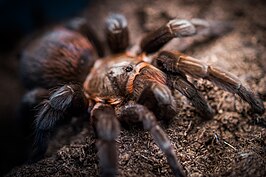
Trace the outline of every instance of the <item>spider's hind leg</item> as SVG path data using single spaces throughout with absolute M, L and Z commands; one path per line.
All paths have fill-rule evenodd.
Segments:
M 80 17 L 76 17 L 66 22 L 64 25 L 67 29 L 77 32 L 81 34 L 87 38 L 93 45 L 97 51 L 97 53 L 99 57 L 103 57 L 104 55 L 104 50 L 102 46 L 103 46 L 101 42 L 97 36 L 95 31 L 91 28 L 90 28 L 87 20 L 85 19 L 87 18 Z
M 31 134 L 34 127 L 32 125 L 34 121 L 35 117 L 35 116 L 37 113 L 38 112 L 36 108 L 43 100 L 48 98 L 49 96 L 49 91 L 46 89 L 40 88 L 36 88 L 32 90 L 31 90 L 24 94 L 22 98 L 19 107 L 18 114 L 19 128 L 23 131 L 21 132 L 27 136 L 30 132 Z
M 116 53 L 123 52 L 128 48 L 129 44 L 129 39 L 128 26 L 126 18 L 123 15 L 119 14 L 112 14 L 106 19 L 105 30 L 106 36 L 109 47 L 110 48 L 112 53 Z

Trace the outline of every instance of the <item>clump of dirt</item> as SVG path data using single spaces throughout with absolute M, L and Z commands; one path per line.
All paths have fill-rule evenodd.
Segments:
M 117 0 L 113 1 L 97 1 L 89 6 L 84 14 L 95 29 L 102 40 L 104 40 L 102 33 L 104 19 L 110 12 L 119 12 L 124 13 L 128 20 L 132 44 L 136 44 L 146 32 L 158 27 L 171 18 L 202 18 L 210 20 L 216 20 L 229 21 L 233 23 L 234 29 L 223 36 L 191 46 L 188 39 L 175 39 L 167 45 L 164 49 L 184 50 L 188 54 L 236 74 L 244 84 L 259 94 L 266 107 L 266 60 L 265 56 L 266 46 L 265 40 L 266 36 L 266 10 L 265 5 L 262 1 L 250 0 L 241 1 L 205 0 L 199 1 L 189 0 L 185 1 L 173 0 L 163 1 L 141 0 L 129 1 Z M 260 115 L 249 114 L 249 105 L 233 94 L 223 91 L 207 81 L 199 80 L 194 80 L 195 85 L 204 95 L 216 114 L 212 120 L 204 121 L 199 115 L 195 109 L 184 97 L 177 93 L 178 105 L 178 115 L 167 125 L 161 122 L 162 127 L 168 133 L 177 155 L 189 176 L 266 176 L 266 170 L 265 166 L 266 160 L 266 114 Z M 68 125 L 62 126 L 50 143 L 46 158 L 32 165 L 23 165 L 12 170 L 5 176 L 99 176 L 99 168 L 96 153 L 95 138 L 87 120 L 82 125 L 75 123 L 78 121 L 73 121 Z M 119 154 L 119 176 L 123 177 L 144 176 L 173 176 L 163 154 L 155 144 L 149 133 L 137 127 L 127 129 L 123 128 L 117 141 Z

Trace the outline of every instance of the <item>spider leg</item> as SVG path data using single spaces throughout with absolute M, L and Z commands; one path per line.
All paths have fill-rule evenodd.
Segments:
M 126 18 L 123 15 L 119 14 L 112 14 L 106 19 L 105 30 L 107 40 L 110 50 L 111 48 L 112 53 L 115 53 L 124 52 L 129 45 L 129 38 L 127 22 Z
M 102 46 L 103 46 L 101 42 L 97 36 L 96 35 L 95 31 L 91 28 L 90 28 L 87 20 L 85 19 L 87 18 L 78 17 L 76 18 L 74 18 L 66 22 L 64 25 L 67 29 L 75 31 L 81 34 L 87 38 L 93 45 L 96 49 L 99 57 L 103 57 L 104 55 L 104 50 Z
M 32 162 L 38 161 L 42 158 L 46 151 L 48 144 L 50 134 L 59 122 L 65 118 L 70 117 L 75 115 L 79 115 L 85 111 L 87 107 L 86 99 L 80 86 L 76 85 L 64 85 L 55 91 L 47 100 L 43 101 L 37 117 L 35 121 L 36 121 L 35 128 L 36 126 L 35 133 L 35 139 L 34 150 L 32 154 L 31 161 Z
M 232 93 L 236 93 L 244 100 L 249 103 L 255 113 L 263 114 L 265 110 L 264 106 L 261 100 L 257 98 L 255 94 L 251 91 L 244 87 L 239 79 L 230 73 L 209 65 L 201 61 L 191 57 L 177 52 L 175 53 L 164 51 L 158 55 L 156 59 L 157 65 L 160 69 L 168 73 L 172 74 L 176 74 L 180 73 L 187 74 L 193 77 L 197 78 L 201 78 L 209 80 L 214 83 L 218 86 Z
M 169 83 L 168 85 L 174 89 L 178 90 L 180 93 L 187 97 L 196 109 L 200 111 L 200 113 L 203 118 L 210 119 L 214 116 L 214 112 L 213 111 L 207 102 L 204 98 L 202 94 L 199 92 L 198 91 L 193 84 L 188 81 L 185 75 L 184 76 L 180 75 L 168 75 Z
M 113 108 L 109 105 L 98 103 L 97 103 L 92 110 L 91 114 L 93 123 L 93 126 L 98 139 L 97 143 L 98 155 L 101 168 L 101 176 L 104 177 L 109 177 L 116 176 L 117 172 L 117 154 L 116 141 L 115 141 L 118 136 L 120 132 L 120 126 L 118 121 L 116 118 L 115 112 Z
M 22 106 L 24 106 L 28 108 L 32 108 L 31 109 L 38 105 L 38 104 L 42 102 L 41 101 L 49 96 L 49 91 L 47 89 L 41 88 L 36 88 L 32 90 L 31 90 L 24 95 L 21 102 Z
M 153 111 L 158 118 L 163 118 L 167 121 L 173 118 L 176 114 L 176 103 L 174 97 L 173 97 L 171 92 L 167 86 L 163 84 L 157 83 L 152 83 L 147 86 L 144 89 L 137 100 L 138 104 L 144 105 L 149 109 Z
M 19 108 L 19 114 L 18 116 L 19 120 L 19 124 L 23 131 L 24 132 L 31 132 L 32 130 L 32 124 L 34 121 L 35 116 L 37 112 L 36 108 L 43 100 L 48 98 L 49 96 L 49 91 L 46 89 L 40 88 L 36 88 L 34 89 L 29 91 L 22 97 Z
M 170 166 L 173 172 L 176 177 L 186 177 L 185 172 L 182 166 L 177 159 L 173 148 L 169 139 L 167 135 L 157 123 L 156 119 L 153 113 L 146 108 L 145 106 L 138 104 L 134 104 L 130 105 L 127 105 L 121 108 L 121 114 L 119 118 L 122 122 L 130 123 L 133 123 L 142 122 L 143 124 L 144 129 L 149 130 L 155 142 L 159 148 L 163 151 L 167 158 L 168 163 Z
M 206 21 L 202 19 L 194 19 L 190 20 L 180 19 L 175 19 L 171 20 L 166 24 L 158 29 L 148 34 L 141 40 L 141 44 L 140 44 L 142 52 L 146 52 L 148 54 L 153 53 L 157 51 L 161 48 L 168 42 L 174 38 L 178 38 L 192 36 L 198 34 L 203 35 L 210 38 L 211 37 L 218 36 L 225 33 L 231 29 L 231 25 L 229 23 L 225 22 L 212 22 Z

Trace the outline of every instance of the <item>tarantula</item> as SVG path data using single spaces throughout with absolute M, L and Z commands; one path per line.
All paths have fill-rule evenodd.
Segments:
M 35 139 L 35 150 L 32 157 L 33 161 L 40 160 L 46 151 L 50 134 L 59 121 L 69 117 L 78 116 L 85 112 L 89 114 L 97 139 L 98 156 L 101 168 L 101 176 L 117 176 L 117 166 L 116 139 L 119 135 L 121 121 L 129 124 L 142 123 L 144 128 L 150 132 L 155 142 L 165 154 L 174 176 L 186 176 L 185 171 L 177 158 L 169 139 L 157 122 L 157 119 L 169 120 L 176 115 L 176 100 L 172 92 L 177 90 L 187 97 L 200 113 L 202 117 L 209 119 L 215 114 L 203 96 L 187 78 L 187 75 L 197 78 L 202 78 L 213 82 L 220 87 L 230 92 L 238 94 L 242 99 L 249 103 L 253 111 L 260 114 L 264 113 L 264 105 L 251 91 L 245 88 L 237 78 L 230 73 L 204 63 L 197 59 L 178 52 L 163 51 L 155 55 L 151 55 L 160 49 L 173 38 L 190 36 L 203 33 L 207 36 L 221 35 L 227 27 L 222 23 L 212 23 L 199 19 L 186 20 L 174 19 L 161 27 L 145 36 L 141 41 L 139 49 L 134 53 L 127 50 L 129 46 L 129 36 L 127 22 L 124 16 L 120 14 L 112 14 L 107 18 L 105 32 L 112 55 L 103 58 L 99 58 L 101 46 L 90 30 L 84 19 L 75 19 L 60 27 L 55 28 L 29 44 L 22 53 L 21 64 L 21 74 L 25 85 L 30 91 L 23 97 L 23 103 L 27 108 L 40 103 L 35 123 L 36 134 Z M 50 93 L 50 88 L 56 88 Z

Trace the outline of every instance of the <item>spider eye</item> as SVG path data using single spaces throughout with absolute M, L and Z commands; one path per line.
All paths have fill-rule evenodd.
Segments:
M 133 68 L 130 64 L 130 66 L 127 66 L 125 69 L 126 72 L 130 72 L 134 69 Z

